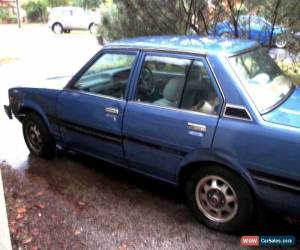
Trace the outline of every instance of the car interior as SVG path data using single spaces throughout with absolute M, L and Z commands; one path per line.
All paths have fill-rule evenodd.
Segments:
M 149 103 L 160 106 L 178 108 L 212 114 L 216 113 L 218 106 L 218 99 L 210 78 L 202 62 L 196 61 L 185 60 L 186 65 L 175 64 L 171 64 L 167 62 L 150 60 L 145 62 L 142 68 L 139 79 L 136 96 L 136 101 Z M 127 65 L 105 70 L 89 69 L 79 80 L 73 87 L 78 90 L 124 99 L 127 82 L 132 68 Z
M 183 73 L 173 72 L 168 72 L 156 70 L 150 70 L 150 67 L 146 63 L 143 67 L 138 85 L 137 100 L 140 101 L 154 104 L 160 106 L 172 107 L 179 108 L 207 113 L 216 113 L 218 105 L 218 99 L 209 77 L 202 65 L 198 65 L 194 62 L 192 66 L 186 65 Z

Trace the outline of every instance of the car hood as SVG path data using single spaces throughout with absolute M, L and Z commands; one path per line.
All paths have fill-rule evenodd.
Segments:
M 300 88 L 298 87 L 297 86 L 289 98 L 282 104 L 274 110 L 264 115 L 263 118 L 264 120 L 275 123 L 293 127 L 300 128 Z
M 62 90 L 67 84 L 71 78 L 71 76 L 57 76 L 49 78 L 48 78 L 41 80 L 35 81 L 31 81 L 21 85 L 21 86 L 18 87 L 31 88 L 38 88 L 51 89 Z

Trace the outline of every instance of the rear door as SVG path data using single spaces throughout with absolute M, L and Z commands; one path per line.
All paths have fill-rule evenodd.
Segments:
M 184 156 L 196 150 L 200 150 L 204 153 L 210 150 L 218 120 L 218 116 L 222 103 L 222 98 L 206 62 L 205 57 L 197 57 L 160 53 L 145 53 L 143 63 L 141 66 L 140 75 L 132 92 L 131 100 L 128 102 L 124 118 L 123 130 L 125 154 L 132 168 L 138 171 L 173 181 L 175 177 L 176 168 Z
M 126 100 L 127 90 L 131 77 L 131 73 L 134 66 L 137 53 L 133 51 L 132 52 L 116 51 L 105 51 L 99 58 L 95 58 L 71 83 L 58 97 L 57 112 L 57 116 L 54 120 L 59 124 L 61 133 L 64 143 L 67 147 L 111 161 L 118 164 L 125 165 L 122 141 L 122 127 L 124 110 L 126 105 Z

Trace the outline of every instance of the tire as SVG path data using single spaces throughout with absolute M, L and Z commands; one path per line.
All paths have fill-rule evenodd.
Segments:
M 59 23 L 54 23 L 52 27 L 52 31 L 56 34 L 62 34 L 64 30 L 63 31 L 63 26 Z
M 281 35 L 276 36 L 275 40 L 275 44 L 277 48 L 285 48 L 287 44 L 287 38 L 286 34 L 279 34 Z
M 27 146 L 30 152 L 34 155 L 44 158 L 53 158 L 55 154 L 55 150 L 56 146 L 54 141 L 43 121 L 39 116 L 33 113 L 28 113 L 25 117 L 22 123 L 23 131 L 23 135 Z
M 89 30 L 91 34 L 96 34 L 97 32 L 97 25 L 95 23 L 91 23 L 89 26 Z
M 223 167 L 215 166 L 208 166 L 197 170 L 190 175 L 185 184 L 185 191 L 189 207 L 196 218 L 212 229 L 226 233 L 231 233 L 238 232 L 244 228 L 251 220 L 254 210 L 254 200 L 250 189 L 245 181 L 237 174 Z

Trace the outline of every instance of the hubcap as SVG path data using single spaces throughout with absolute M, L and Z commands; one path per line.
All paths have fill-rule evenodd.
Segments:
M 195 193 L 197 205 L 205 217 L 215 222 L 219 222 L 224 223 L 229 221 L 234 218 L 237 212 L 238 208 L 238 200 L 235 192 L 231 185 L 227 181 L 222 178 L 218 176 L 206 176 L 199 181 L 196 186 Z
M 287 42 L 284 35 L 280 35 L 276 37 L 276 46 L 280 48 L 281 48 L 285 47 Z
M 30 124 L 27 129 L 27 135 L 28 143 L 29 143 L 31 148 L 34 152 L 39 153 L 43 145 L 43 143 L 41 133 L 38 127 L 34 124 Z
M 57 35 L 58 34 L 62 33 L 62 27 L 58 24 L 57 23 L 54 27 L 54 31 Z

